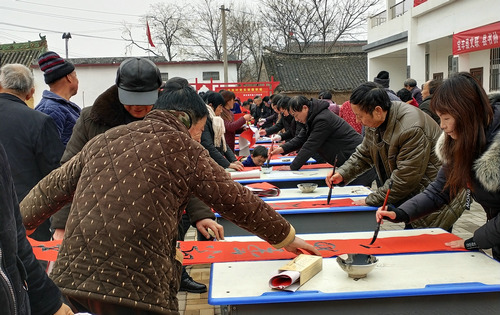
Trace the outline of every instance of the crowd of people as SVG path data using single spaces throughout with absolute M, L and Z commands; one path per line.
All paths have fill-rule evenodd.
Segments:
M 34 80 L 30 69 L 20 64 L 5 64 L 0 70 L 0 154 L 0 175 L 1 213 L 0 252 L 13 295 L 0 298 L 0 313 L 8 313 L 71 314 L 78 311 L 99 314 L 153 314 L 177 312 L 177 291 L 206 292 L 206 286 L 193 280 L 183 267 L 177 244 L 191 225 L 197 228 L 201 239 L 224 239 L 224 230 L 215 220 L 213 210 L 275 246 L 297 254 L 303 252 L 319 255 L 318 250 L 295 235 L 294 227 L 268 205 L 230 177 L 228 171 L 241 171 L 246 167 L 259 166 L 275 154 L 296 154 L 288 169 L 298 170 L 311 158 L 338 166 L 325 177 L 326 185 L 363 185 L 372 188 L 372 193 L 355 204 L 377 206 L 376 221 L 405 222 L 405 229 L 439 227 L 450 231 L 473 198 L 485 209 L 488 221 L 468 239 L 447 243 L 451 247 L 471 250 L 492 248 L 494 258 L 500 261 L 500 172 L 498 160 L 500 144 L 500 95 L 488 96 L 480 84 L 468 72 L 457 73 L 443 81 L 429 80 L 419 88 L 415 79 L 408 78 L 397 93 L 389 88 L 389 73 L 381 70 L 373 81 L 363 83 L 353 90 L 349 100 L 340 105 L 334 103 L 331 90 L 321 91 L 317 98 L 287 94 L 258 95 L 243 102 L 230 90 L 196 92 L 184 78 L 175 77 L 163 83 L 158 67 L 147 58 L 127 58 L 118 68 L 114 84 L 99 95 L 92 106 L 82 109 L 69 99 L 78 92 L 79 81 L 74 65 L 50 50 L 40 56 L 38 61 L 48 87 L 34 111 L 25 104 L 34 94 Z M 271 151 L 257 145 L 249 156 L 238 156 L 235 136 L 249 128 L 257 128 L 258 136 L 267 136 L 276 144 Z M 63 239 L 56 263 L 37 262 L 25 234 L 41 241 Z M 391 192 L 387 207 L 382 207 L 388 188 Z

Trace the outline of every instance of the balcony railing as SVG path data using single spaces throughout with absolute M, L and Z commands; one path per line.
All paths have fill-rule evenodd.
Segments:
M 398 17 L 402 15 L 406 12 L 409 11 L 412 6 L 413 6 L 414 0 L 404 0 L 396 4 L 390 8 L 391 15 L 391 19 Z

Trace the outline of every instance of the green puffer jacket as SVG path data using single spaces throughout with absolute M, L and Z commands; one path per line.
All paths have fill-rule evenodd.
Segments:
M 382 137 L 379 128 L 366 128 L 363 141 L 352 155 L 337 171 L 343 176 L 345 184 L 351 181 L 360 174 L 374 166 L 380 179 L 387 179 L 385 183 L 366 198 L 366 204 L 373 206 L 382 206 L 391 178 L 393 183 L 388 202 L 397 206 L 424 190 L 436 177 L 441 166 L 441 162 L 435 152 L 434 148 L 438 139 L 441 134 L 441 130 L 435 121 L 429 116 L 416 107 L 401 102 L 393 101 L 388 114 L 387 125 Z M 465 210 L 465 192 L 461 192 L 450 205 L 442 208 L 437 212 L 411 223 L 414 228 L 439 227 L 448 230 Z

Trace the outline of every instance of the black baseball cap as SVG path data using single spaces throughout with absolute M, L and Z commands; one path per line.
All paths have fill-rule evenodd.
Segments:
M 125 105 L 153 105 L 156 101 L 158 97 L 158 90 L 162 83 L 161 74 L 157 66 L 151 61 L 149 59 L 137 57 L 133 57 L 125 60 L 121 63 L 117 71 L 116 84 L 118 88 L 118 93 L 120 102 Z

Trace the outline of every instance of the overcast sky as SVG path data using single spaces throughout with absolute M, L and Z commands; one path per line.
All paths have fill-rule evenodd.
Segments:
M 140 21 L 141 16 L 146 15 L 150 5 L 159 2 L 176 2 L 184 0 L 122 0 L 116 1 L 108 0 L 3 0 L 0 3 L 0 44 L 19 42 L 35 41 L 40 39 L 39 34 L 46 36 L 49 50 L 53 50 L 65 58 L 65 40 L 61 38 L 64 32 L 70 32 L 72 37 L 68 43 L 69 57 L 74 58 L 126 56 L 126 48 L 127 42 L 121 39 L 124 20 L 133 25 L 134 39 L 145 40 L 145 26 Z M 249 14 L 258 7 L 259 0 L 244 0 Z M 142 50 L 135 48 L 128 55 L 146 55 Z M 218 7 L 224 3 L 228 7 L 229 1 L 216 1 Z M 202 0 L 189 0 L 191 4 Z

